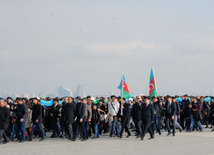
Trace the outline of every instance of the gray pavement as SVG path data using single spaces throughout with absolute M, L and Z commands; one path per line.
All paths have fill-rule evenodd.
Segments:
M 40 143 L 38 139 L 35 139 L 31 142 L 19 143 L 15 142 L 11 142 L 7 144 L 0 145 L 0 155 L 62 155 L 99 155 L 136 155 L 138 154 L 153 155 L 153 154 L 158 155 L 214 155 L 214 133 L 209 130 L 205 130 L 204 132 L 198 132 L 186 133 L 188 132 L 176 133 L 176 137 L 170 136 L 166 136 L 166 132 L 162 132 L 162 136 L 155 135 L 155 139 L 151 140 L 148 140 L 148 133 L 144 141 L 137 139 L 133 136 L 126 138 L 126 134 L 124 134 L 124 138 L 120 139 L 115 137 L 110 139 L 109 136 L 102 136 L 98 139 L 89 139 L 88 141 L 84 142 L 78 140 L 75 142 L 70 141 L 66 139 L 55 138 L 55 139 L 48 138 L 44 141 Z

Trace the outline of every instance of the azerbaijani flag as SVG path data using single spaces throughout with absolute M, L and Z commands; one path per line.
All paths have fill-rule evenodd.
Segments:
M 126 98 L 124 99 L 129 99 L 131 96 L 129 91 L 127 85 L 125 78 L 125 77 L 123 74 L 120 85 L 119 84 L 118 89 L 122 90 L 121 91 L 121 97 Z
M 150 78 L 149 91 L 150 99 L 153 97 L 157 97 L 157 88 L 155 80 L 154 72 L 153 71 L 153 67 L 151 70 Z

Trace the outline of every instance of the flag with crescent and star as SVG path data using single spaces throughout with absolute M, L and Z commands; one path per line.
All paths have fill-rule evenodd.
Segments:
M 157 97 L 157 88 L 155 80 L 155 77 L 154 72 L 152 67 L 150 77 L 149 91 L 150 99 L 153 97 Z
M 120 85 L 119 84 L 118 89 L 120 89 L 121 93 L 121 97 L 128 99 L 131 97 L 127 84 L 125 78 L 124 74 L 123 73 Z

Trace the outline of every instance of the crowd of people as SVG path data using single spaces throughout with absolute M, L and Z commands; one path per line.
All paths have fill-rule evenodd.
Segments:
M 31 141 L 36 138 L 40 138 L 40 142 L 46 139 L 46 133 L 52 132 L 51 138 L 61 138 L 73 141 L 79 140 L 86 141 L 90 138 L 99 138 L 100 135 L 104 134 L 110 137 L 115 137 L 122 138 L 126 131 L 127 138 L 132 135 L 143 140 L 148 131 L 151 140 L 154 138 L 155 133 L 161 135 L 165 130 L 168 136 L 175 136 L 176 131 L 182 132 L 183 131 L 189 132 L 196 131 L 203 132 L 203 126 L 206 128 L 213 128 L 214 122 L 214 97 L 211 97 L 210 102 L 205 102 L 204 97 L 183 95 L 181 101 L 177 103 L 178 96 L 153 97 L 141 96 L 141 95 L 128 99 L 117 97 L 113 95 L 113 96 L 106 98 L 105 97 L 95 98 L 88 96 L 85 98 L 78 97 L 74 98 L 73 97 L 55 98 L 54 99 L 48 98 L 41 99 L 37 97 L 29 99 L 25 98 L 17 98 L 13 100 L 10 96 L 6 99 L 0 98 L 0 143 L 5 144 L 11 141 L 23 142 L 27 141 Z M 53 106 L 45 106 L 42 102 L 53 100 Z M 214 129 L 209 130 L 214 131 Z

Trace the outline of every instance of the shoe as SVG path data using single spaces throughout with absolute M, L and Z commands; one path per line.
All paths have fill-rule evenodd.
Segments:
M 70 140 L 75 142 L 77 140 L 72 138 L 72 139 Z
M 87 139 L 85 138 L 80 141 L 87 141 Z
M 44 141 L 45 139 L 46 138 L 41 138 L 40 141 Z
M 141 137 L 141 140 L 145 139 L 143 138 L 145 137 Z
M 122 135 L 120 135 L 119 138 L 122 138 Z
M 3 141 L 2 145 L 3 144 L 6 144 L 10 142 L 8 141 Z
M 19 143 L 24 143 L 25 141 L 24 140 L 20 140 Z
M 132 135 L 129 134 L 125 137 L 128 138 Z
M 172 133 L 168 133 L 167 136 L 170 136 L 171 134 Z
M 139 136 L 138 134 L 136 138 L 140 138 L 140 134 Z
M 173 133 L 173 136 L 175 136 L 175 133 Z
M 154 139 L 154 137 L 150 137 L 149 140 Z
M 112 134 L 110 134 L 110 137 L 112 137 Z
M 28 141 L 32 141 L 32 138 L 29 138 Z
M 55 138 L 56 136 L 57 135 L 53 135 L 49 138 Z
M 181 134 L 182 130 L 182 129 L 180 128 L 179 130 Z

